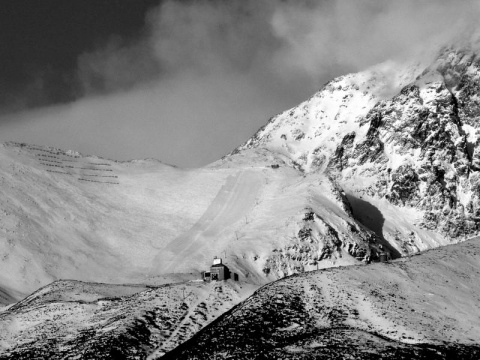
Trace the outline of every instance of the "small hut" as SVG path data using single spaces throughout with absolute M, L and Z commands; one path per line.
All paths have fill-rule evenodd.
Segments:
M 387 262 L 389 259 L 389 254 L 386 252 L 380 252 L 378 255 L 380 263 L 381 262 Z
M 217 258 L 215 257 L 213 261 L 212 265 L 210 269 L 210 280 L 218 280 L 216 281 L 226 280 L 230 278 L 230 272 L 227 266 L 222 263 L 222 259 L 221 258 Z

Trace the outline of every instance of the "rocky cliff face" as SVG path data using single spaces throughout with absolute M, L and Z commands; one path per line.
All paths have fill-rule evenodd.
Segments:
M 410 252 L 416 249 L 406 250 L 405 243 L 413 239 L 413 246 L 419 249 L 445 244 L 478 233 L 480 225 L 480 159 L 479 155 L 480 79 L 480 59 L 473 51 L 444 48 L 430 65 L 401 65 L 384 64 L 360 73 L 337 78 L 304 103 L 275 117 L 238 151 L 253 147 L 264 147 L 280 153 L 308 174 L 325 172 L 338 181 L 345 191 L 376 206 L 385 218 L 384 235 L 401 252 Z M 407 213 L 416 214 L 403 226 L 395 226 L 396 217 Z

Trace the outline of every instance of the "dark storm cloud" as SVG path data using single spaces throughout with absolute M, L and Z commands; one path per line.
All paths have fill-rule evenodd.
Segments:
M 2 1 L 0 9 L 0 113 L 73 100 L 79 95 L 75 83 L 75 77 L 72 70 L 76 65 L 79 53 L 86 51 L 91 51 L 99 44 L 105 44 L 112 34 L 116 34 L 127 41 L 137 39 L 141 36 L 140 30 L 144 23 L 145 11 L 159 4 L 159 0 L 44 0 L 40 1 L 22 0 L 14 1 Z
M 200 0 L 196 1 L 167 1 L 148 14 L 144 36 L 131 43 L 115 37 L 107 45 L 79 56 L 77 76 L 83 99 L 71 105 L 39 114 L 26 114 L 20 118 L 38 118 L 20 132 L 13 124 L 9 129 L 23 136 L 34 129 L 36 133 L 44 133 L 40 138 L 47 144 L 54 126 L 62 136 L 63 142 L 57 138 L 50 144 L 73 148 L 114 158 L 155 157 L 182 165 L 200 165 L 214 160 L 245 140 L 272 115 L 294 105 L 312 94 L 321 84 L 342 73 L 356 71 L 385 60 L 408 58 L 422 52 L 428 56 L 443 43 L 447 43 L 471 24 L 475 24 L 478 7 L 478 1 L 414 0 L 391 1 L 367 0 L 308 1 L 304 0 L 244 0 L 214 1 Z

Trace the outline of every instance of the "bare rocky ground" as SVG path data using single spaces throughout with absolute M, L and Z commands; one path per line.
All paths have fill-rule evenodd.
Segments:
M 193 338 L 166 355 L 164 359 L 404 359 L 478 359 L 480 355 L 479 341 L 480 337 L 480 284 L 477 279 L 480 274 L 480 238 L 463 243 L 429 251 L 420 255 L 399 259 L 392 262 L 321 270 L 292 276 L 264 286 L 248 299 L 225 314 L 197 334 Z

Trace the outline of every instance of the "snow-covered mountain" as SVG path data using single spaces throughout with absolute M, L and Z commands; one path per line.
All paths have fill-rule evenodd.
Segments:
M 448 243 L 477 233 L 480 225 L 479 180 L 480 172 L 479 154 L 480 78 L 480 60 L 474 51 L 466 49 L 444 48 L 431 64 L 395 64 L 388 62 L 359 73 L 347 75 L 333 80 L 306 102 L 275 117 L 252 138 L 236 151 L 252 148 L 265 148 L 281 154 L 306 174 L 325 173 L 336 179 L 354 203 L 360 197 L 381 212 L 382 234 L 400 253 L 409 253 Z M 439 236 L 428 236 L 423 230 L 434 230 Z
M 444 48 L 432 63 L 399 64 L 390 62 L 333 80 L 307 101 L 274 117 L 245 144 L 218 161 L 200 169 L 178 169 L 153 160 L 118 162 L 53 148 L 8 142 L 0 147 L 0 303 L 12 304 L 43 286 L 39 292 L 0 311 L 0 325 L 5 335 L 0 340 L 2 354 L 28 358 L 30 349 L 61 358 L 75 349 L 94 351 L 121 339 L 130 339 L 122 351 L 126 357 L 160 356 L 262 285 L 291 274 L 337 266 L 367 264 L 385 250 L 394 258 L 457 242 L 476 236 L 480 221 L 480 168 L 477 130 L 480 111 L 480 61 L 472 50 Z M 200 278 L 200 271 L 208 269 L 214 256 L 222 257 L 231 271 L 239 275 L 240 283 L 226 282 L 223 290 L 230 295 L 222 298 L 211 284 L 191 283 Z M 352 276 L 374 278 L 369 267 L 358 266 Z M 375 330 L 391 340 L 408 341 L 380 328 Z M 306 273 L 300 286 L 309 286 L 318 281 Z M 67 333 L 48 322 L 62 317 Z M 331 286 L 332 299 L 338 299 L 344 289 Z M 379 272 L 400 271 L 397 267 L 375 266 Z M 166 307 L 176 314 L 172 319 L 159 315 Z M 188 288 L 194 301 L 186 300 L 179 287 Z M 463 274 L 470 262 L 456 262 Z M 473 300 L 475 288 L 461 295 Z M 424 339 L 416 333 L 410 340 L 418 342 Z M 131 333 L 139 330 L 142 336 L 131 338 Z M 425 271 L 447 271 L 428 266 Z M 196 318 L 199 309 L 208 316 Z M 298 278 L 290 278 L 294 289 Z M 170 283 L 178 283 L 170 287 L 158 287 Z M 205 313 L 203 306 L 214 307 Z M 183 321 L 192 315 L 192 323 Z

